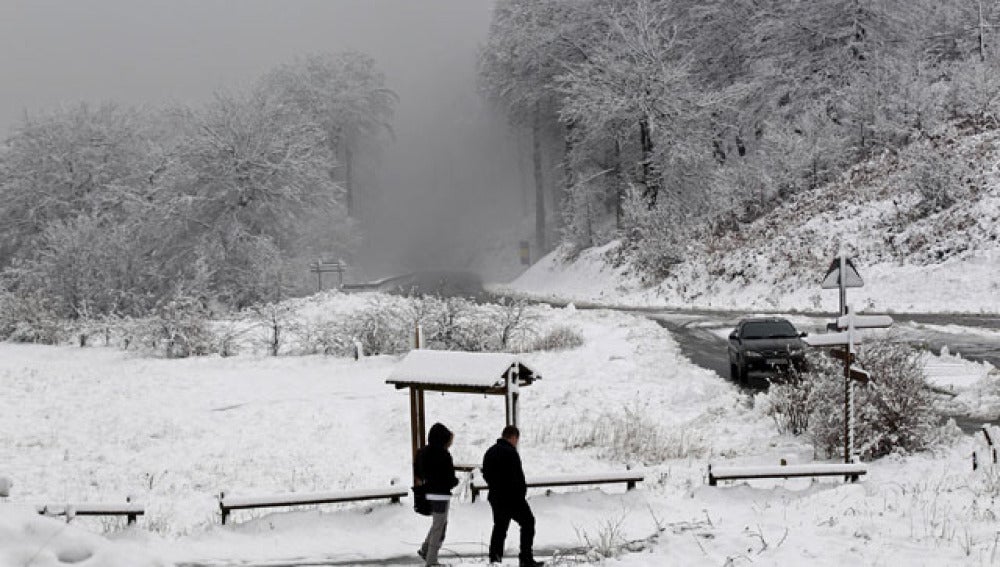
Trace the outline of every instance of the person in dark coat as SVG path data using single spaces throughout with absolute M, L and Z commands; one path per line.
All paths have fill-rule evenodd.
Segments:
M 520 546 L 519 563 L 521 567 L 540 567 L 544 563 L 535 561 L 532 550 L 535 531 L 535 519 L 526 499 L 527 486 L 517 446 L 520 434 L 516 426 L 508 425 L 503 431 L 500 439 L 485 453 L 482 468 L 483 476 L 489 488 L 488 499 L 492 509 L 494 522 L 489 550 L 490 563 L 498 563 L 502 561 L 507 532 L 511 521 L 517 522 L 520 527 Z
M 429 431 L 427 445 L 418 452 L 416 462 L 417 481 L 426 489 L 427 499 L 431 505 L 432 525 L 418 553 L 425 561 L 427 566 L 439 565 L 438 554 L 445 537 L 452 489 L 459 483 L 455 474 L 453 460 L 449 450 L 455 435 L 442 423 L 435 423 Z

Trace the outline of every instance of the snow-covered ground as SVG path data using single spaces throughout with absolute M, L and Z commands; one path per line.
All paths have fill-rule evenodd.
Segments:
M 0 557 L 21 557 L 30 515 L 10 504 L 74 501 L 122 501 L 128 494 L 147 505 L 147 513 L 134 528 L 78 517 L 77 527 L 107 534 L 112 543 L 91 539 L 92 548 L 133 550 L 136 546 L 165 562 L 226 564 L 316 558 L 349 562 L 411 556 L 428 523 L 404 505 L 377 504 L 235 513 L 232 526 L 220 527 L 215 494 L 249 495 L 409 485 L 408 400 L 384 382 L 399 358 L 386 356 L 356 361 L 319 356 L 152 359 L 108 349 L 1 344 L 0 349 L 0 473 L 16 482 L 0 523 Z M 995 496 L 1000 495 L 1000 475 L 970 471 L 969 456 L 977 442 L 968 436 L 928 454 L 881 459 L 859 485 L 844 485 L 839 479 L 762 481 L 710 488 L 705 481 L 707 463 L 776 464 L 780 458 L 811 463 L 814 452 L 805 439 L 775 435 L 772 421 L 732 384 L 684 359 L 668 332 L 653 322 L 625 313 L 548 309 L 545 319 L 579 328 L 587 344 L 574 350 L 522 355 L 544 378 L 522 393 L 522 453 L 528 475 L 624 470 L 628 466 L 645 472 L 647 481 L 637 490 L 532 491 L 531 502 L 538 518 L 538 547 L 549 551 L 599 547 L 601 539 L 632 546 L 619 560 L 626 565 L 768 565 L 989 564 L 998 559 Z M 450 394 L 428 398 L 428 420 L 443 422 L 458 433 L 453 451 L 457 462 L 478 462 L 502 425 L 503 409 L 495 398 Z M 480 564 L 490 528 L 489 504 L 462 499 L 453 508 L 444 558 L 454 564 Z M 514 552 L 516 527 L 507 543 Z
M 54 519 L 39 516 L 32 506 L 5 504 L 0 509 L 0 567 L 58 567 L 68 565 L 83 567 L 159 567 L 167 564 L 153 558 L 141 543 L 120 540 L 113 543 L 98 535 Z
M 495 286 L 496 291 L 544 300 L 570 301 L 610 306 L 810 311 L 821 312 L 837 311 L 838 303 L 837 290 L 822 290 L 819 285 L 827 267 L 816 262 L 813 281 L 777 282 L 770 275 L 757 282 L 727 280 L 701 275 L 689 282 L 683 274 L 675 281 L 668 280 L 657 286 L 648 286 L 625 267 L 612 265 L 605 253 L 618 244 L 613 242 L 602 247 L 586 250 L 572 261 L 564 261 L 559 251 L 551 253 L 510 283 Z M 865 287 L 848 290 L 849 301 L 858 311 L 875 308 L 886 312 L 949 313 L 1000 313 L 1000 249 L 974 252 L 965 257 L 929 265 L 901 265 L 894 263 L 858 266 L 865 281 Z M 703 269 L 685 265 L 685 269 Z

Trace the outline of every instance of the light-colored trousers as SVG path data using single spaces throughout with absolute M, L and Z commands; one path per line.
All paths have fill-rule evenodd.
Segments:
M 430 502 L 432 509 L 432 523 L 421 549 L 425 557 L 426 565 L 434 565 L 438 563 L 438 554 L 445 538 L 447 525 L 450 501 L 437 501 L 433 500 Z

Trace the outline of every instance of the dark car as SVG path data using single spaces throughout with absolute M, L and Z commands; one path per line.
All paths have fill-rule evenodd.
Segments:
M 799 333 L 789 321 L 781 318 L 752 318 L 741 320 L 734 331 L 729 336 L 729 344 L 728 348 L 731 377 L 741 383 L 747 383 L 750 372 L 761 372 L 774 373 L 794 367 L 800 370 L 804 368 L 806 344 L 801 340 L 807 333 Z

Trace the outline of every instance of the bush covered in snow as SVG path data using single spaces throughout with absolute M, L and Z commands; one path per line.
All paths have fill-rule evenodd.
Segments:
M 926 449 L 941 438 L 940 416 L 936 412 L 928 393 L 925 372 L 918 353 L 910 346 L 885 340 L 866 345 L 858 355 L 859 364 L 871 373 L 872 381 L 866 385 L 855 385 L 855 449 L 864 458 L 876 458 L 896 451 L 912 452 Z M 813 441 L 816 450 L 829 457 L 841 454 L 844 442 L 844 379 L 842 366 L 825 355 L 811 354 L 809 360 L 809 371 L 802 374 L 792 374 L 772 385 L 767 396 L 769 412 L 775 419 L 780 433 L 807 434 Z
M 133 345 L 142 350 L 168 358 L 180 358 L 211 354 L 218 351 L 219 341 L 209 325 L 209 314 L 203 304 L 196 299 L 188 297 L 179 297 L 166 302 L 157 308 L 153 316 L 141 319 L 123 319 L 123 326 L 126 337 L 123 346 L 129 348 Z
M 64 338 L 65 324 L 54 312 L 48 299 L 39 293 L 27 292 L 0 292 L 0 340 L 52 344 L 60 342 Z
M 540 441 L 561 440 L 565 449 L 596 449 L 603 458 L 630 463 L 638 462 L 647 465 L 657 464 L 669 459 L 676 459 L 702 455 L 706 450 L 705 441 L 694 427 L 665 428 L 645 407 L 635 404 L 614 412 L 606 412 L 584 424 L 575 421 L 571 423 L 554 423 L 542 428 L 538 435 Z
M 772 381 L 767 394 L 767 413 L 774 419 L 779 433 L 784 434 L 800 435 L 808 430 L 810 410 L 810 398 L 815 380 L 810 380 L 810 376 L 796 371 L 793 371 L 782 375 Z M 817 358 L 809 360 L 813 368 L 826 362 Z
M 569 326 L 561 325 L 552 328 L 540 336 L 533 342 L 528 350 L 537 351 L 551 351 L 564 350 L 576 348 L 583 346 L 584 342 L 584 338 L 579 331 Z

